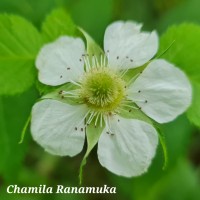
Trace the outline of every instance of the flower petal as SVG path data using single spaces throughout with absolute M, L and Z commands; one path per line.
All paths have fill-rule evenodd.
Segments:
M 143 25 L 128 21 L 126 22 L 118 21 L 108 26 L 105 32 L 104 41 L 104 48 L 105 52 L 109 52 L 108 60 L 110 67 L 116 67 L 120 69 L 126 69 L 131 68 L 138 67 L 144 64 L 152 58 L 156 54 L 158 47 L 158 37 L 156 31 L 150 32 L 140 32 L 141 26 Z
M 64 84 L 62 83 L 70 82 L 70 80 L 78 80 L 79 76 L 84 72 L 84 62 L 80 60 L 85 51 L 85 47 L 83 41 L 79 38 L 74 38 L 66 36 L 62 37 L 61 37 L 54 42 L 46 45 L 41 49 L 38 55 L 36 62 L 36 67 L 38 68 L 39 72 L 39 81 L 45 84 L 54 86 Z
M 128 96 L 132 100 L 139 106 L 140 106 L 143 112 L 158 122 L 163 123 L 171 121 L 184 112 L 188 108 L 191 103 L 191 99 L 192 93 L 191 85 L 187 77 L 182 71 L 166 61 L 161 59 L 159 59 L 151 62 L 142 73 L 130 87 Z
M 73 106 L 53 100 L 44 100 L 35 104 L 32 111 L 32 116 L 31 129 L 32 135 L 35 141 L 41 145 L 46 151 L 52 154 L 62 156 L 66 155 L 73 156 L 77 154 L 82 150 L 84 143 L 85 136 L 84 123 L 84 117 L 87 111 L 86 107 L 82 105 L 78 106 Z
M 158 138 L 156 130 L 151 125 L 139 120 L 131 119 L 127 119 L 117 116 L 113 116 L 110 120 L 110 126 L 114 135 L 107 133 L 107 129 L 104 130 L 100 138 L 98 145 L 98 157 L 101 165 L 105 167 L 110 171 L 118 175 L 128 177 L 137 176 L 147 171 L 147 170 L 151 163 L 151 161 L 155 154 L 156 149 L 158 142 Z

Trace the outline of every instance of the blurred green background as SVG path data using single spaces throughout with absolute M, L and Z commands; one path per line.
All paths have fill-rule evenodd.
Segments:
M 12 194 L 8 195 L 4 192 L 7 185 L 16 184 L 23 186 L 35 186 L 45 184 L 51 186 L 62 184 L 68 186 L 78 186 L 78 176 L 79 166 L 84 152 L 73 158 L 52 156 L 46 153 L 37 144 L 33 142 L 29 133 L 26 134 L 23 144 L 19 145 L 20 135 L 26 120 L 30 113 L 31 108 L 35 101 L 39 97 L 34 87 L 30 90 L 16 97 L 8 97 L 4 96 L 0 97 L 0 200 L 21 199 L 42 200 L 47 198 L 61 200 L 68 199 L 73 200 L 86 199 L 100 199 L 155 200 L 200 200 L 200 131 L 191 124 L 184 114 L 173 122 L 162 127 L 165 134 L 169 157 L 169 161 L 168 168 L 163 171 L 162 168 L 164 160 L 162 150 L 160 146 L 157 151 L 157 154 L 148 172 L 140 177 L 129 179 L 118 177 L 110 173 L 99 164 L 96 154 L 96 149 L 94 149 L 84 170 L 83 186 L 101 186 L 105 184 L 109 186 L 113 186 L 117 187 L 117 194 L 103 195 L 76 195 L 63 194 L 43 195 L 18 195 Z M 0 0 L 0 12 L 18 14 L 28 19 L 36 26 L 40 29 L 42 23 L 46 15 L 52 10 L 57 7 L 63 7 L 69 12 L 76 24 L 84 28 L 100 44 L 102 44 L 104 32 L 107 25 L 116 20 L 135 20 L 144 23 L 144 29 L 147 30 L 157 29 L 160 35 L 165 32 L 170 25 L 185 22 L 189 22 L 200 23 L 200 0 Z

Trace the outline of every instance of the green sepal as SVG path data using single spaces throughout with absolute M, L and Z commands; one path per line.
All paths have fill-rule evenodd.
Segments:
M 81 101 L 80 103 L 80 98 L 76 99 L 76 98 L 69 97 L 65 98 L 62 97 L 64 97 L 61 93 L 61 91 L 72 91 L 77 89 L 79 87 L 71 83 L 67 83 L 63 85 L 55 88 L 54 86 L 51 91 L 48 93 L 42 96 L 41 99 L 50 99 L 57 100 L 61 102 L 73 105 L 76 105 L 82 103 Z
M 87 149 L 80 166 L 79 175 L 79 182 L 80 186 L 82 184 L 83 176 L 83 168 L 86 164 L 87 158 L 94 147 L 97 143 L 103 130 L 105 126 L 106 125 L 103 123 L 101 128 L 100 123 L 100 122 L 97 123 L 95 127 L 95 120 L 94 120 L 89 124 L 91 125 L 87 126 L 86 131 L 87 145 Z
M 88 33 L 81 28 L 80 27 L 78 28 L 79 30 L 82 34 L 86 41 L 86 44 L 87 54 L 89 54 L 89 58 L 91 62 L 92 55 L 95 55 L 99 63 L 100 63 L 101 55 L 105 54 L 104 53 L 104 52 L 101 48 L 93 39 Z
M 152 125 L 153 127 L 154 125 L 154 121 L 145 114 L 142 111 L 135 103 L 131 102 L 126 104 L 127 105 L 126 107 L 122 107 L 123 110 L 120 110 L 120 113 L 117 114 L 125 118 L 132 119 L 137 119 L 143 121 Z M 132 107 L 135 107 L 135 109 L 127 107 L 128 105 Z
M 28 116 L 30 117 L 28 117 L 26 122 L 23 128 L 20 139 L 19 144 L 22 144 L 24 140 L 25 135 L 26 133 L 31 120 L 31 115 Z

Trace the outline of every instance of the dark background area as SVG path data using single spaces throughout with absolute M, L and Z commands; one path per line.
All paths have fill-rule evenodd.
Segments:
M 12 142 L 4 138 L 0 141 L 0 146 L 6 143 L 5 153 L 0 152 L 0 200 L 21 199 L 42 200 L 47 198 L 61 200 L 68 199 L 73 200 L 86 199 L 100 199 L 155 200 L 200 200 L 200 134 L 199 130 L 189 122 L 185 115 L 181 116 L 173 122 L 162 126 L 166 138 L 169 160 L 168 166 L 166 170 L 162 170 L 164 160 L 162 149 L 159 145 L 156 156 L 148 172 L 140 177 L 130 179 L 119 177 L 109 172 L 100 165 L 97 159 L 95 148 L 88 159 L 88 163 L 84 169 L 83 186 L 101 186 L 105 185 L 117 187 L 117 194 L 103 195 L 66 194 L 40 195 L 21 195 L 13 194 L 9 195 L 5 194 L 5 188 L 11 184 L 17 184 L 23 186 L 36 186 L 42 185 L 55 186 L 59 184 L 67 186 L 78 186 L 78 173 L 80 164 L 85 151 L 73 158 L 65 157 L 56 157 L 48 154 L 31 139 L 30 132 L 26 134 L 23 144 L 19 145 L 20 135 L 26 120 L 33 104 L 38 95 L 35 89 L 31 88 L 30 90 L 16 97 L 4 97 L 0 98 L 0 109 L 4 110 L 4 120 L 0 114 L 0 123 L 1 131 L 4 131 L 5 124 L 8 126 L 7 131 L 14 138 Z M 170 25 L 186 22 L 200 23 L 200 0 L 0 0 L 0 12 L 18 14 L 28 19 L 39 29 L 47 14 L 52 10 L 58 7 L 64 7 L 76 24 L 82 27 L 100 44 L 102 44 L 105 29 L 108 24 L 116 20 L 135 20 L 144 24 L 144 30 L 151 30 L 156 29 L 161 36 L 167 29 Z

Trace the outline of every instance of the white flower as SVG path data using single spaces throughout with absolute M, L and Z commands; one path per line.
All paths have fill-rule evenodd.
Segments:
M 114 23 L 107 27 L 104 39 L 104 50 L 105 54 L 101 55 L 100 60 L 97 59 L 97 55 L 88 55 L 85 49 L 84 42 L 79 38 L 74 38 L 66 36 L 61 37 L 54 42 L 46 45 L 42 48 L 37 58 L 36 65 L 39 71 L 39 81 L 47 85 L 56 86 L 70 82 L 76 86 L 76 89 L 69 91 L 59 91 L 60 102 L 58 99 L 45 99 L 38 102 L 33 106 L 31 129 L 33 138 L 48 152 L 53 154 L 62 156 L 66 155 L 73 156 L 79 153 L 83 148 L 87 126 L 92 122 L 97 126 L 105 127 L 100 137 L 98 144 L 98 157 L 101 164 L 115 174 L 127 177 L 137 176 L 145 172 L 148 168 L 155 153 L 158 142 L 158 136 L 154 127 L 149 123 L 135 119 L 125 118 L 120 115 L 121 112 L 135 112 L 139 110 L 154 120 L 160 123 L 165 123 L 171 121 L 181 114 L 187 109 L 191 102 L 191 86 L 186 76 L 182 71 L 166 61 L 161 59 L 152 60 L 158 49 L 158 37 L 156 32 L 141 32 L 141 25 L 133 22 L 123 22 L 119 21 Z M 124 79 L 124 75 L 127 73 L 128 69 L 137 68 L 145 64 L 147 65 L 128 82 Z M 79 101 L 78 105 L 71 105 L 64 102 L 67 98 L 75 99 Z

